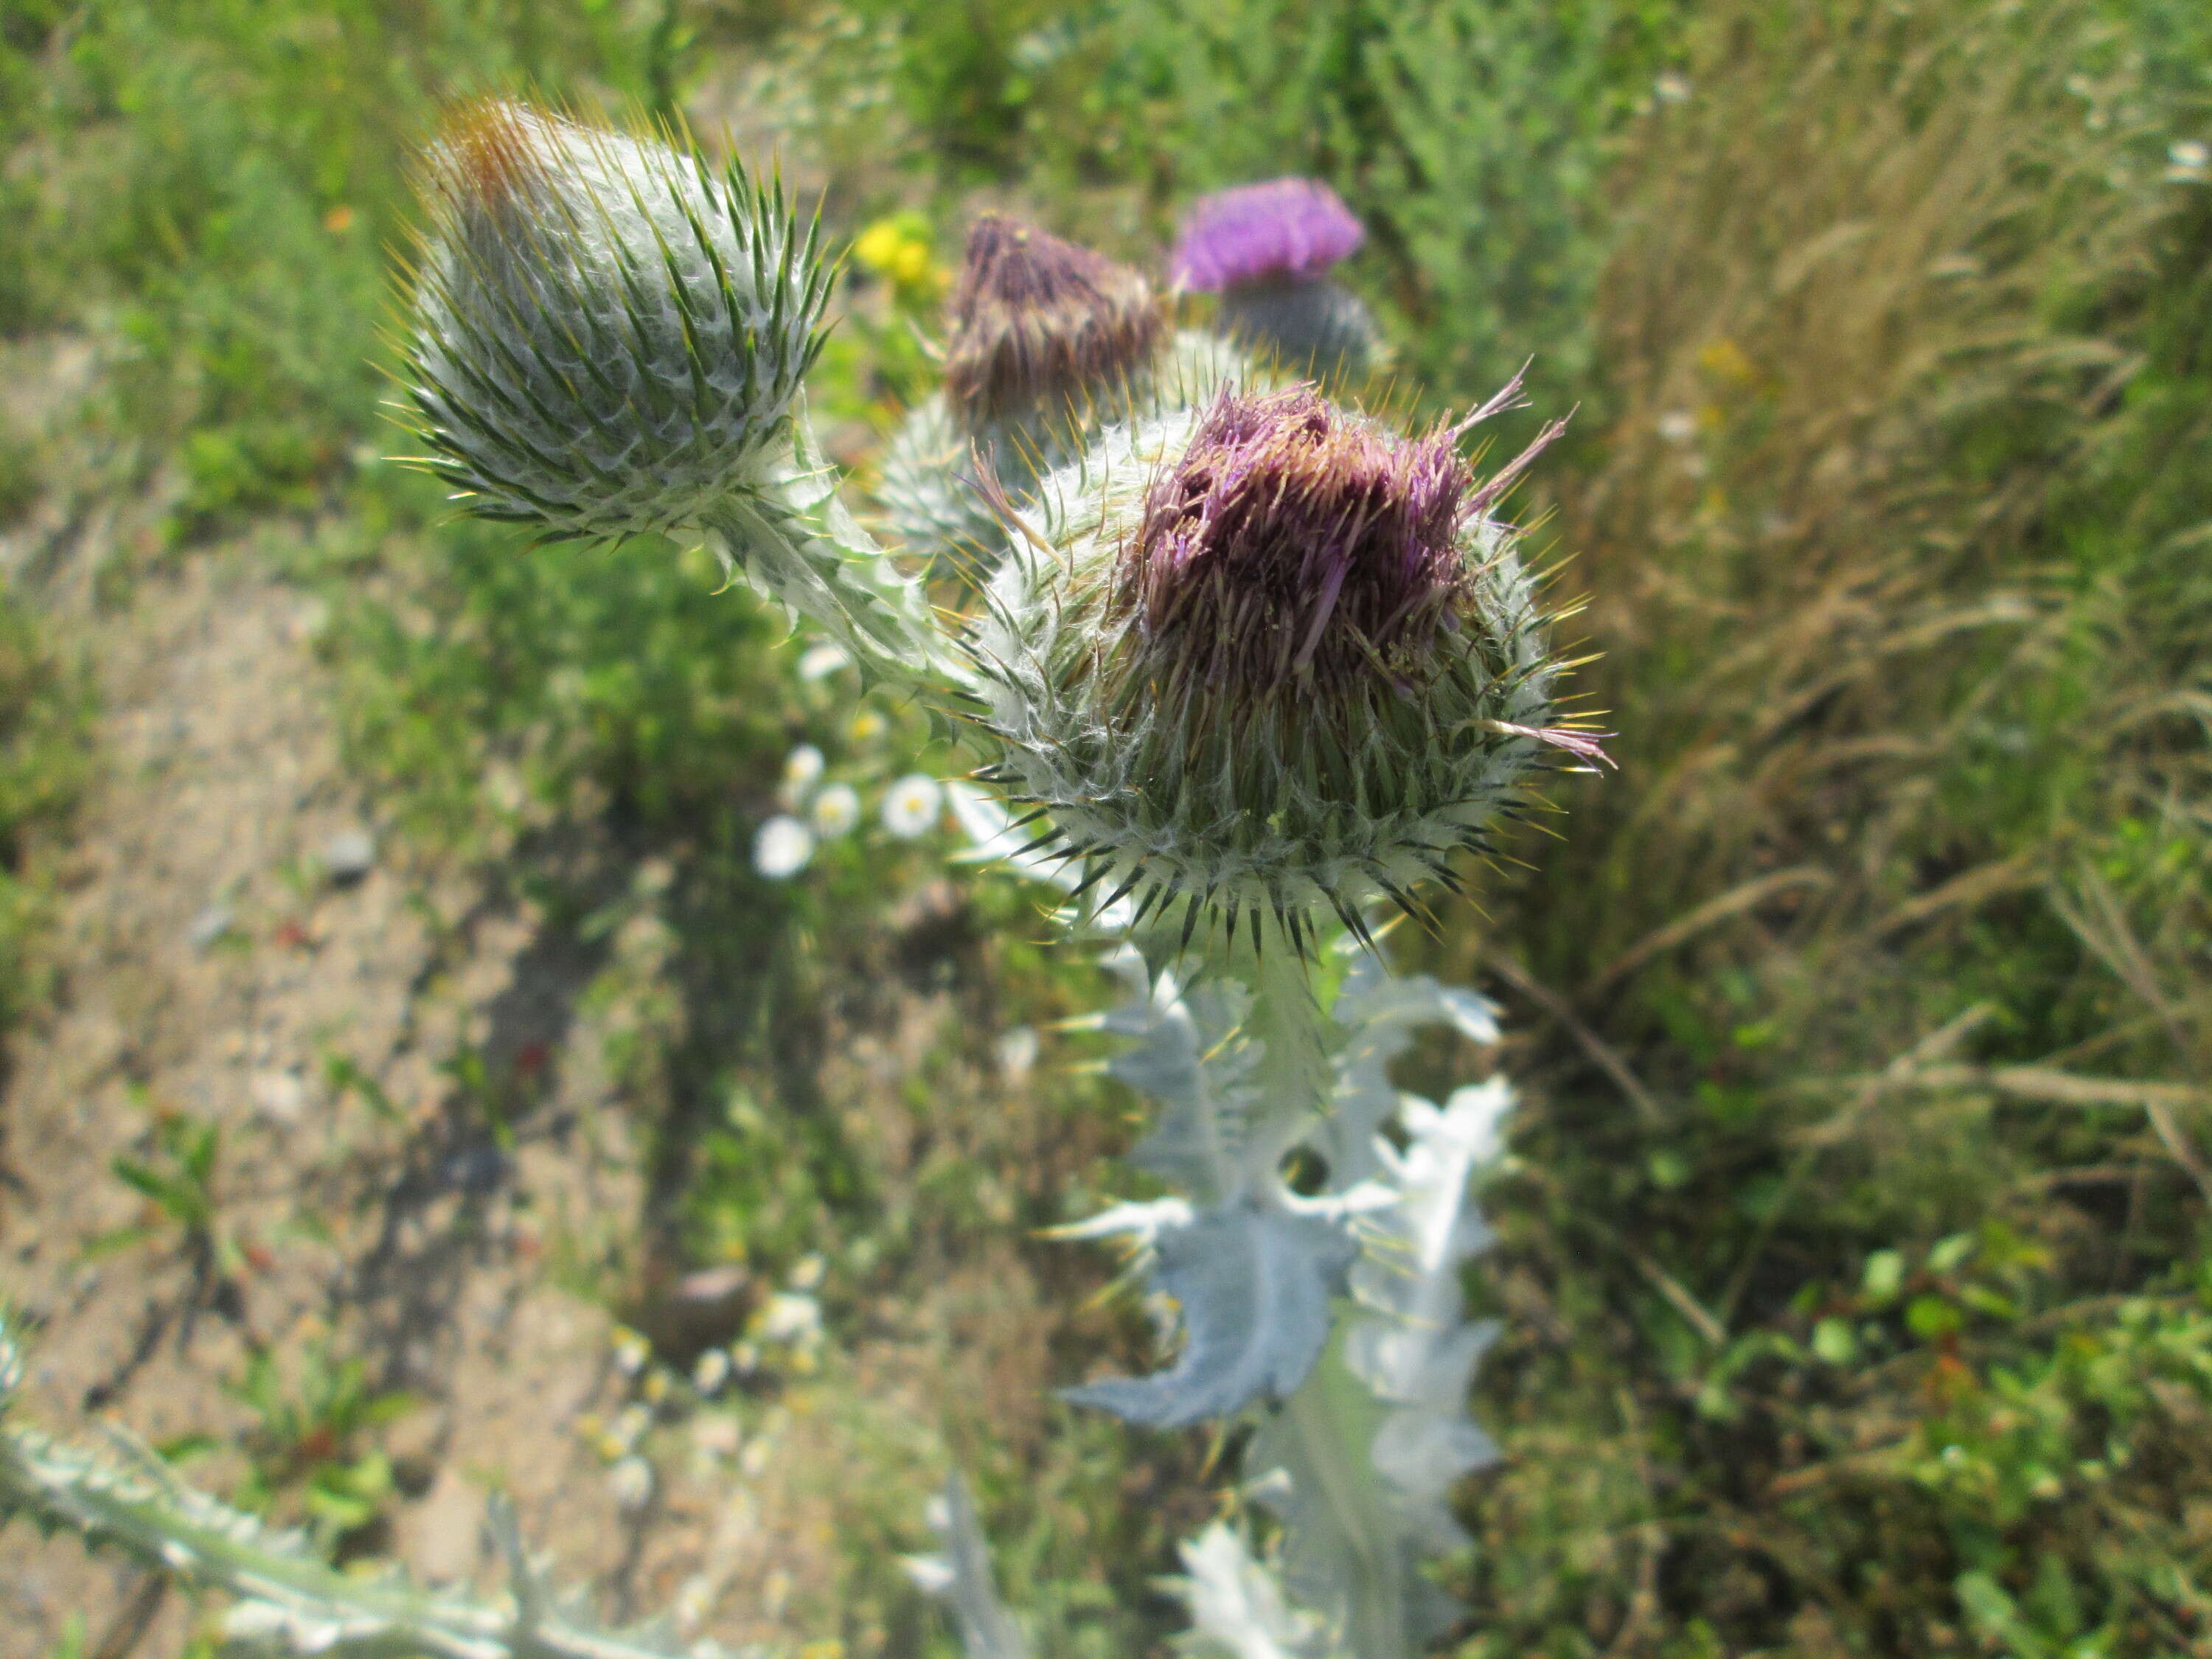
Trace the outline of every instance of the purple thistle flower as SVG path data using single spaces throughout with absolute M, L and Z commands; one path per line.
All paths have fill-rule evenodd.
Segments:
M 951 301 L 945 383 L 948 398 L 972 430 L 988 422 L 1019 416 L 1050 396 L 1073 404 L 1124 383 L 1153 357 L 1166 339 L 1166 320 L 1143 276 L 1093 251 L 1000 216 L 985 214 L 970 229 L 961 276 Z
M 1328 185 L 1309 179 L 1287 178 L 1224 191 L 1199 199 L 1186 216 L 1171 262 L 1172 278 L 1182 288 L 1212 292 L 1269 277 L 1309 278 L 1319 276 L 1362 246 L 1365 231 L 1342 201 Z
M 1263 911 L 1293 951 L 1305 950 L 1310 907 L 1327 905 L 1359 934 L 1359 906 L 1375 896 L 1417 910 L 1412 890 L 1426 878 L 1452 884 L 1455 850 L 1480 851 L 1547 747 L 1581 762 L 1598 759 L 1598 734 L 1553 718 L 1557 664 L 1547 648 L 1534 582 L 1516 556 L 1514 528 L 1492 516 L 1499 500 L 1561 428 L 1553 422 L 1497 475 L 1480 479 L 1459 447 L 1469 428 L 1518 404 L 1519 380 L 1466 418 L 1405 437 L 1302 385 L 1260 392 L 1224 392 L 1207 404 L 1113 433 L 1084 465 L 1053 473 L 1019 526 L 1027 544 L 1001 566 L 971 641 L 981 676 L 983 720 L 1000 738 L 997 775 L 1051 821 L 1041 841 L 1085 867 L 1079 890 L 1130 901 L 1137 924 L 1177 904 L 1185 942 L 1204 919 L 1230 936 L 1249 915 L 1257 946 Z
M 1415 440 L 1397 440 L 1335 407 L 1308 385 L 1251 396 L 1225 392 L 1206 415 L 1178 464 L 1154 481 L 1118 573 L 1122 596 L 1135 610 L 1148 643 L 1172 651 L 1178 672 L 1208 684 L 1265 690 L 1310 672 L 1328 687 L 1380 668 L 1398 675 L 1417 665 L 1440 629 L 1451 628 L 1473 582 L 1460 534 L 1476 495 L 1473 471 L 1455 449 L 1460 428 L 1441 425 Z

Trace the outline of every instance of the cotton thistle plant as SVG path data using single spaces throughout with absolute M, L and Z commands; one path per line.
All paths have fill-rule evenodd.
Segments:
M 959 278 L 948 303 L 945 386 L 917 405 L 886 447 L 879 496 L 887 523 L 910 551 L 945 555 L 988 568 L 1006 544 L 1006 528 L 990 498 L 995 489 L 1024 499 L 1044 473 L 1081 455 L 1108 424 L 1189 404 L 1250 371 L 1218 337 L 1173 328 L 1163 301 L 1141 274 L 1094 251 L 1001 216 L 986 213 L 970 228 Z
M 1363 245 L 1365 229 L 1333 190 L 1314 179 L 1286 178 L 1217 192 L 1194 203 L 1182 226 L 1170 267 L 1176 285 L 1193 291 L 1219 293 L 1219 326 L 1238 343 L 1274 356 L 1287 368 L 1331 381 L 1357 380 L 1370 372 L 1380 351 L 1380 337 L 1364 303 L 1328 276 L 1329 270 Z
M 1420 1574 L 1424 1557 L 1457 1540 L 1449 1486 L 1491 1454 L 1464 1401 L 1486 1334 L 1462 1317 L 1458 1273 L 1484 1237 L 1467 1195 L 1508 1100 L 1499 1085 L 1416 1103 L 1389 1085 L 1388 1063 L 1421 1023 L 1495 1041 L 1481 1000 L 1382 967 L 1374 921 L 1389 906 L 1410 911 L 1516 806 L 1546 761 L 1596 759 L 1596 738 L 1555 714 L 1559 665 L 1500 501 L 1559 426 L 1486 479 L 1461 453 L 1468 431 L 1515 404 L 1518 382 L 1463 419 L 1408 435 L 1300 386 L 1229 379 L 1197 398 L 1130 397 L 1117 416 L 1050 428 L 1076 455 L 1021 489 L 977 473 L 1009 549 L 972 623 L 948 622 L 845 510 L 809 428 L 799 381 L 814 350 L 826 276 L 780 194 L 647 137 L 608 133 L 506 103 L 467 109 L 434 151 L 407 377 L 428 459 L 474 509 L 562 537 L 696 537 L 755 586 L 816 623 L 866 669 L 943 700 L 1011 805 L 959 790 L 953 807 L 1018 866 L 1061 883 L 1071 922 L 1125 936 L 1112 961 L 1132 994 L 1099 1024 L 1127 1044 L 1111 1069 L 1159 1105 L 1135 1159 L 1166 1188 L 1068 1231 L 1116 1241 L 1176 1309 L 1180 1349 L 1152 1375 L 1084 1382 L 1068 1397 L 1155 1429 L 1250 1420 L 1246 1495 L 1279 1516 L 1279 1530 L 1213 1529 L 1184 1551 L 1194 1653 L 1408 1659 L 1450 1613 Z M 511 1611 L 374 1593 L 225 1529 L 174 1488 L 118 1510 L 100 1467 L 12 1429 L 0 1439 L 0 1499 L 95 1536 L 130 1534 L 153 1557 L 237 1591 L 271 1652 L 567 1653 L 533 1577 L 518 1571 Z M 954 359 L 966 435 L 1054 404 L 1060 375 L 1162 345 L 1127 281 L 1030 238 L 1000 252 L 1056 259 L 1066 286 L 977 271 L 974 295 L 1060 296 L 977 333 L 1012 355 Z M 1026 1656 L 1030 1638 L 996 1599 L 972 1505 L 947 1493 L 948 1554 L 923 1574 L 953 1598 L 975 1659 Z M 940 810 L 934 781 L 916 778 L 899 809 L 891 833 L 924 833 Z M 790 817 L 763 866 L 802 864 L 812 832 Z M 1321 1192 L 1293 1191 L 1283 1170 L 1301 1152 L 1328 1171 Z M 820 768 L 813 757 L 786 805 L 799 811 Z

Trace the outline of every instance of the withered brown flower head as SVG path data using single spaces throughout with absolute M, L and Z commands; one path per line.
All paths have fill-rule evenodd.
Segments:
M 1474 471 L 1456 451 L 1457 429 L 1442 426 L 1415 440 L 1392 438 L 1302 386 L 1251 396 L 1225 392 L 1204 416 L 1186 453 L 1148 490 L 1138 532 L 1123 552 L 1118 574 L 1123 601 L 1134 606 L 1148 644 L 1170 650 L 1179 674 L 1257 690 L 1311 674 L 1325 687 L 1350 676 L 1401 672 L 1413 666 L 1469 595 L 1472 578 L 1460 532 L 1475 494 Z
M 1071 405 L 1120 386 L 1152 359 L 1167 338 L 1166 319 L 1145 277 L 1100 254 L 1000 216 L 986 214 L 969 230 L 963 270 L 951 303 L 951 333 L 946 361 L 946 394 L 969 428 L 1018 416 L 1052 398 Z

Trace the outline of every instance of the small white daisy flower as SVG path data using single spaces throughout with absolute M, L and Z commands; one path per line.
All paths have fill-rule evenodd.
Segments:
M 799 1344 L 817 1337 L 822 1328 L 822 1312 L 819 1302 L 814 1297 L 802 1293 L 780 1291 L 770 1297 L 756 1321 L 759 1339 L 774 1343 Z
M 895 781 L 890 787 L 881 805 L 884 825 L 891 835 L 902 839 L 914 839 L 928 833 L 935 825 L 943 801 L 942 786 L 935 780 L 924 775 L 910 774 Z
M 695 1386 L 702 1395 L 711 1396 L 718 1392 L 728 1380 L 731 1369 L 729 1356 L 720 1348 L 708 1348 L 700 1355 L 694 1367 L 693 1380 Z
M 1686 100 L 1691 96 L 1692 88 L 1688 78 L 1677 71 L 1667 70 L 1660 73 L 1655 79 L 1652 90 L 1655 96 L 1662 103 L 1678 104 Z
M 1656 422 L 1656 430 L 1662 437 L 1670 442 L 1680 444 L 1691 442 L 1697 434 L 1696 417 L 1690 411 L 1679 410 L 1663 412 Z
M 786 805 L 794 807 L 802 802 L 823 774 L 825 763 L 822 750 L 811 744 L 802 744 L 794 748 L 787 757 L 778 797 Z
M 760 874 L 770 879 L 781 880 L 793 875 L 809 863 L 814 850 L 814 836 L 806 826 L 793 817 L 781 814 L 763 823 L 757 835 L 753 854 L 755 867 Z
M 824 642 L 811 647 L 802 654 L 797 665 L 799 675 L 802 681 L 810 683 L 820 680 L 847 664 L 849 659 L 844 649 L 835 643 Z
M 2166 178 L 2172 182 L 2199 182 L 2212 177 L 2212 147 L 2198 140 L 2180 140 L 2169 144 Z
M 817 793 L 809 810 L 815 834 L 825 841 L 847 834 L 856 826 L 861 815 L 860 801 L 855 791 L 848 785 L 839 783 L 828 786 Z
M 997 1057 L 1001 1069 L 1009 1080 L 1018 1082 L 1027 1077 L 1034 1066 L 1041 1048 L 1039 1035 L 1033 1028 L 1025 1025 L 1011 1029 L 1001 1036 L 996 1046 Z
M 624 1458 L 614 1465 L 607 1478 L 610 1489 L 618 1507 L 625 1512 L 635 1513 L 643 1510 L 651 1502 L 655 1483 L 653 1468 L 642 1456 L 632 1455 Z

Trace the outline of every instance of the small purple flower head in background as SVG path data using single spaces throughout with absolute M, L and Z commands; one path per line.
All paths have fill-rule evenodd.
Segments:
M 1231 189 L 1200 198 L 1186 216 L 1171 263 L 1172 279 L 1182 288 L 1211 292 L 1270 278 L 1316 278 L 1358 248 L 1365 238 L 1361 224 L 1331 188 L 1316 180 L 1292 177 Z

